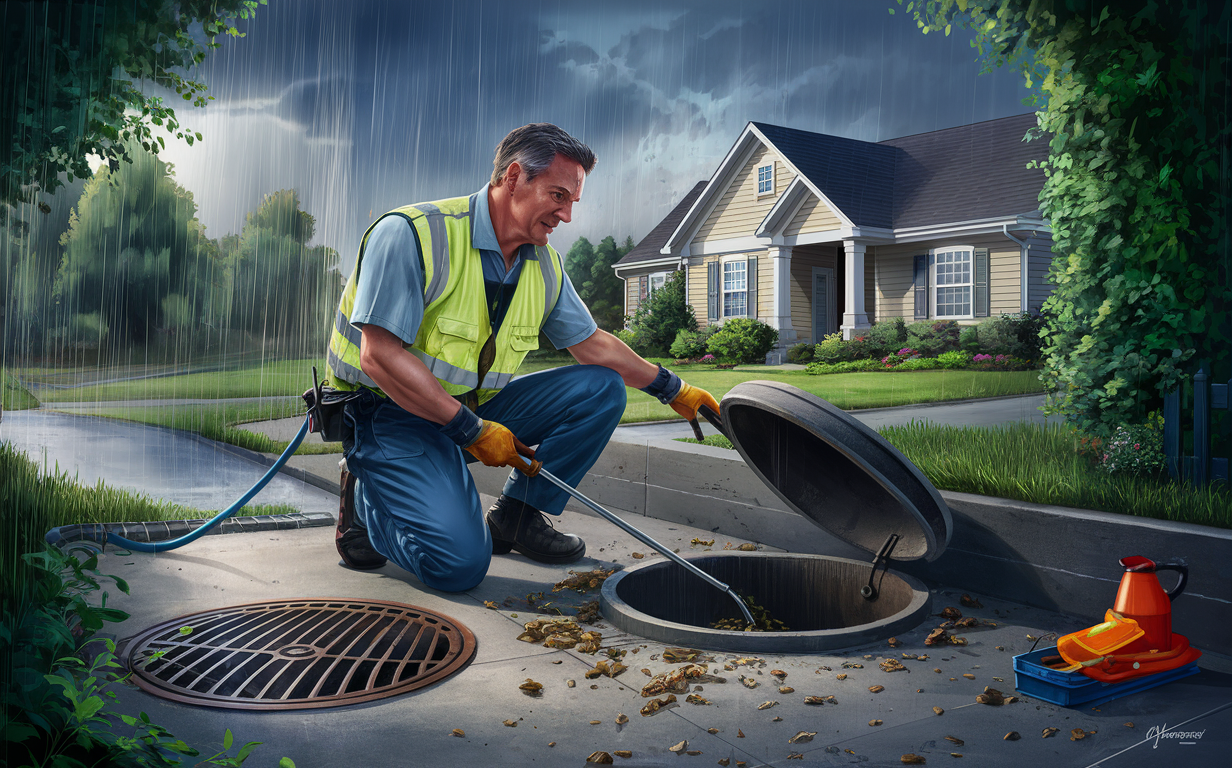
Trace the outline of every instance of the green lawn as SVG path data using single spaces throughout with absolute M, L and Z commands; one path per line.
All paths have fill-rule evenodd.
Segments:
M 1058 425 L 1012 424 L 994 428 L 943 426 L 914 422 L 907 426 L 881 428 L 880 433 L 913 462 L 938 489 L 1085 509 L 1090 509 L 1232 529 L 1232 495 L 1226 487 L 1214 486 L 1201 490 L 1166 479 L 1112 476 L 1091 466 L 1089 461 L 1077 452 L 1077 440 L 1069 429 Z M 704 443 L 730 449 L 733 445 L 719 434 L 707 437 Z

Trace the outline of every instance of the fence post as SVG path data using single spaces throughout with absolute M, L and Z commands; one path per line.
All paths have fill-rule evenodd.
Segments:
M 1183 384 L 1183 378 L 1178 387 L 1165 395 L 1164 400 L 1164 432 L 1163 437 L 1167 471 L 1174 480 L 1180 480 L 1183 468 L 1183 464 L 1181 460 L 1181 438 L 1180 403 Z
M 1194 467 L 1193 471 L 1194 485 L 1200 487 L 1207 485 L 1210 454 L 1210 439 L 1209 435 L 1210 419 L 1208 376 L 1202 367 L 1194 376 Z

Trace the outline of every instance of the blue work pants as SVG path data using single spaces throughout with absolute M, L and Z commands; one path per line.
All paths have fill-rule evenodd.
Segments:
M 353 436 L 344 446 L 348 470 L 357 477 L 355 505 L 357 521 L 368 530 L 372 547 L 431 587 L 452 592 L 468 590 L 482 581 L 491 560 L 492 542 L 479 497 L 467 464 L 476 460 L 440 432 L 437 425 L 404 410 L 391 400 L 369 392 L 346 406 L 346 419 L 353 427 Z M 537 447 L 535 456 L 548 471 L 572 486 L 578 484 L 606 446 L 625 408 L 626 390 L 619 375 L 604 366 L 573 365 L 520 376 L 476 410 L 480 417 L 505 425 L 522 443 Z M 570 497 L 542 478 L 530 478 L 513 469 L 502 492 L 548 514 L 559 515 Z

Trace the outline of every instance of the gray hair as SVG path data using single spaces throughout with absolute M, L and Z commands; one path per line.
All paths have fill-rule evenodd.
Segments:
M 578 163 L 588 175 L 593 168 L 597 159 L 592 150 L 560 128 L 550 123 L 533 123 L 513 130 L 498 145 L 493 163 L 494 170 L 490 179 L 492 186 L 500 186 L 509 167 L 515 160 L 522 167 L 526 181 L 531 181 L 551 164 L 558 153 Z

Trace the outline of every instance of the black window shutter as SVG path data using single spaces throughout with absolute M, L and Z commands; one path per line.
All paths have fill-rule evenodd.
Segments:
M 974 250 L 974 270 L 975 281 L 974 290 L 974 317 L 988 317 L 990 313 L 989 274 L 989 250 L 985 248 L 978 248 Z
M 928 294 L 929 290 L 928 281 L 928 255 L 915 255 L 914 260 L 914 289 L 915 293 L 914 320 L 928 319 Z
M 747 261 L 746 283 L 747 287 L 747 316 L 751 318 L 757 318 L 757 290 L 758 286 L 757 275 L 757 257 L 749 257 Z
M 708 307 L 707 318 L 712 321 L 719 319 L 719 306 L 720 302 L 719 295 L 720 265 L 718 261 L 712 261 L 707 264 L 708 280 Z
M 649 275 L 643 275 L 639 277 L 639 306 L 644 303 L 648 295 L 649 287 Z

